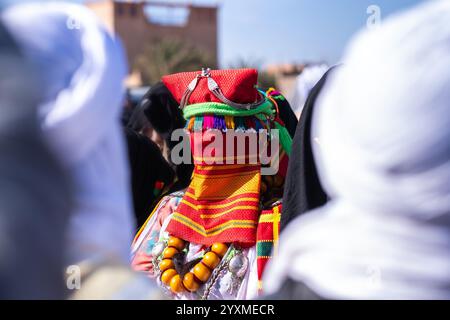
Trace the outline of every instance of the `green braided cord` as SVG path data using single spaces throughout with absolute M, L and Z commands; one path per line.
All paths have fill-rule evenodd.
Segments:
M 290 156 L 292 147 L 292 139 L 287 129 L 283 126 L 277 122 L 275 120 L 275 126 L 279 131 L 279 135 L 280 143 L 282 147 L 288 156 Z
M 259 114 L 255 115 L 255 117 L 262 121 L 266 121 L 268 119 L 263 115 L 265 114 Z
M 250 116 L 263 113 L 264 114 L 270 115 L 274 114 L 275 110 L 274 111 L 272 103 L 270 100 L 266 100 L 263 104 L 256 108 L 251 110 L 238 110 L 232 107 L 222 103 L 213 102 L 209 102 L 194 104 L 186 106 L 183 110 L 183 114 L 185 119 L 189 119 L 193 116 L 207 114 L 211 114 L 223 116 Z
M 199 103 L 186 106 L 183 110 L 184 119 L 188 119 L 194 116 L 207 114 L 211 114 L 223 116 L 230 116 L 239 117 L 256 115 L 259 119 L 264 119 L 261 114 L 265 114 L 270 116 L 275 113 L 271 100 L 266 100 L 263 104 L 256 108 L 251 110 L 238 110 L 232 107 L 222 103 L 212 102 Z M 289 133 L 285 127 L 274 121 L 276 127 L 279 131 L 279 138 L 282 147 L 289 157 L 292 146 L 292 139 Z
M 276 121 L 274 121 L 275 128 L 279 130 L 279 137 L 281 146 L 288 156 L 290 156 L 292 147 L 292 138 L 287 129 Z M 266 120 L 263 114 L 259 114 L 255 116 L 260 120 L 264 121 Z

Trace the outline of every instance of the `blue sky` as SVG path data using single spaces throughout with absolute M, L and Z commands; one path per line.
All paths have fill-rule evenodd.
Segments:
M 313 61 L 325 61 L 331 64 L 339 62 L 342 53 L 351 36 L 360 29 L 365 27 L 368 18 L 367 9 L 369 5 L 377 5 L 381 11 L 381 18 L 385 19 L 388 15 L 427 0 L 194 0 L 189 2 L 197 4 L 220 4 L 219 54 L 219 58 L 222 68 L 242 58 L 246 60 L 257 60 L 264 64 Z M 184 0 L 161 0 L 169 2 L 188 2 Z M 71 0 L 77 2 L 82 2 L 82 0 Z
M 338 62 L 345 47 L 352 35 L 360 29 L 365 27 L 368 17 L 367 10 L 368 6 L 374 4 L 380 7 L 382 19 L 391 14 L 402 9 L 410 7 L 423 1 L 417 0 L 279 0 L 275 1 L 257 0 L 224 0 L 222 5 L 220 38 L 221 62 L 229 62 L 239 55 L 246 57 L 263 59 L 265 63 L 282 62 L 296 62 L 323 60 L 332 63 Z

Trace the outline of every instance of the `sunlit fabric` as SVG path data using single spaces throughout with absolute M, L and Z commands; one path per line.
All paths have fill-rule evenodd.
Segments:
M 51 154 L 39 128 L 36 115 L 37 107 L 41 97 L 38 88 L 39 79 L 22 55 L 4 27 L 0 23 L 0 205 L 0 299 L 60 299 L 65 297 L 65 283 L 62 272 L 64 264 L 64 236 L 69 221 L 70 205 L 70 184 L 59 164 Z
M 38 72 L 42 72 L 45 102 L 39 106 L 40 119 L 45 136 L 75 182 L 76 202 L 76 211 L 72 217 L 68 235 L 68 245 L 70 262 L 75 262 L 100 256 L 109 256 L 127 262 L 133 224 L 126 153 L 123 134 L 119 123 L 120 109 L 124 91 L 122 85 L 127 70 L 124 55 L 119 41 L 111 36 L 88 9 L 81 6 L 58 2 L 51 3 L 33 3 L 9 7 L 2 15 L 2 19 L 15 38 L 26 56 L 32 61 Z

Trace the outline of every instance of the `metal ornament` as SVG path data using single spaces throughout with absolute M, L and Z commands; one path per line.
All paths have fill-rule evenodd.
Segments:
M 152 256 L 156 258 L 157 257 L 161 255 L 165 247 L 165 244 L 163 242 L 159 242 L 155 244 L 152 250 Z
M 237 254 L 237 255 L 230 259 L 228 267 L 230 272 L 234 275 L 240 278 L 244 276 L 248 268 L 248 263 L 249 265 L 248 259 L 247 257 L 241 254 Z

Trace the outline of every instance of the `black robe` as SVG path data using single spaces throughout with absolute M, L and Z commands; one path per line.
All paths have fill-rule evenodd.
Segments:
M 327 202 L 328 197 L 323 189 L 319 179 L 311 145 L 311 126 L 315 103 L 317 98 L 321 91 L 331 70 L 331 68 L 321 79 L 311 91 L 303 109 L 297 127 L 293 141 L 291 156 L 289 162 L 288 170 L 284 188 L 283 204 L 280 229 L 283 230 L 289 222 L 298 216 L 323 205 Z
M 134 210 L 138 228 L 147 220 L 155 201 L 160 195 L 154 193 L 156 182 L 159 181 L 164 182 L 165 187 L 173 182 L 174 177 L 174 173 L 169 164 L 162 155 L 158 146 L 152 141 L 145 136 L 137 133 L 129 128 L 124 128 L 127 142 L 131 176 L 132 193 Z

